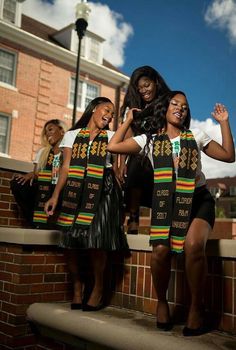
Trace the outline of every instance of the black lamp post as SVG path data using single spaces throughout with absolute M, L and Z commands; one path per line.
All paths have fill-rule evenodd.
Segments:
M 79 39 L 78 44 L 77 62 L 76 67 L 75 87 L 74 96 L 74 102 L 72 120 L 72 126 L 75 124 L 76 120 L 77 103 L 79 79 L 80 65 L 81 45 L 82 38 L 84 37 L 86 29 L 88 24 L 88 20 L 89 12 L 91 11 L 88 5 L 86 0 L 81 0 L 81 2 L 77 4 L 76 9 L 76 17 L 77 19 L 75 23 L 76 28 L 74 29 L 77 31 L 78 39 Z

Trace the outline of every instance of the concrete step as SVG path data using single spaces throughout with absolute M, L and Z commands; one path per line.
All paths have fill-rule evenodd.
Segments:
M 134 311 L 112 307 L 107 307 L 102 310 L 95 312 L 84 312 L 80 310 L 71 310 L 69 303 L 35 303 L 30 306 L 27 311 L 28 318 L 42 335 L 49 336 L 74 346 L 78 349 L 97 350 L 183 350 L 217 350 L 236 349 L 236 337 L 216 332 L 209 333 L 198 337 L 183 337 L 182 333 L 183 325 L 178 325 L 174 326 L 173 330 L 168 332 L 162 331 L 156 328 L 155 318 L 149 315 Z

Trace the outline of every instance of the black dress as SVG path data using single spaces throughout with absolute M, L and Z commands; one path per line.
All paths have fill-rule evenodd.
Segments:
M 90 249 L 92 248 L 110 251 L 127 249 L 128 247 L 123 225 L 123 201 L 121 189 L 116 180 L 112 169 L 108 167 L 105 171 L 103 181 L 103 187 L 98 209 L 90 226 L 84 229 L 74 225 L 71 226 L 69 230 L 63 232 L 59 246 L 64 248 L 83 249 Z

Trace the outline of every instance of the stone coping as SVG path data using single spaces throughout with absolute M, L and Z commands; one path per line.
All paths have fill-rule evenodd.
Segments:
M 27 173 L 33 170 L 33 163 L 31 162 L 27 162 L 5 157 L 0 156 L 0 159 L 1 169 L 9 170 L 17 172 L 22 172 Z
M 57 245 L 59 241 L 60 237 L 60 231 L 54 230 L 43 230 L 22 228 L 18 228 L 0 227 L 0 242 L 28 245 Z M 207 245 L 207 255 L 211 256 L 215 256 L 231 258 L 236 258 L 236 240 L 226 239 L 218 239 L 220 240 L 209 239 Z M 130 250 L 145 251 L 151 251 L 151 247 L 149 245 L 149 236 L 140 234 L 138 235 L 127 235 L 127 239 L 130 249 Z
M 119 350 L 180 350 L 178 349 L 187 350 L 201 350 L 223 349 L 225 344 L 232 349 L 236 347 L 236 338 L 229 335 L 214 332 L 198 337 L 194 337 L 186 338 L 182 336 L 183 325 L 175 325 L 171 332 L 166 332 L 156 329 L 155 317 L 139 312 L 126 309 L 121 309 L 114 307 L 107 307 L 97 312 L 84 312 L 81 310 L 71 310 L 69 303 L 35 303 L 30 305 L 27 311 L 27 318 L 43 336 L 49 336 L 81 349 L 96 350 L 106 349 Z

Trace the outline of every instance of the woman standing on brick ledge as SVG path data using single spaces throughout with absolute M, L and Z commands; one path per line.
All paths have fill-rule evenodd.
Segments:
M 206 243 L 213 226 L 215 210 L 214 201 L 206 187 L 206 181 L 201 169 L 200 150 L 212 158 L 226 162 L 233 162 L 235 158 L 234 145 L 230 129 L 227 109 L 222 105 L 217 103 L 212 114 L 215 120 L 220 124 L 222 136 L 222 145 L 212 140 L 205 132 L 198 130 L 188 130 L 190 123 L 190 112 L 185 93 L 178 91 L 173 91 L 168 93 L 143 112 L 138 113 L 134 118 L 142 118 L 144 113 L 150 115 L 149 128 L 145 134 L 124 140 L 125 135 L 133 120 L 134 109 L 129 112 L 126 120 L 117 131 L 108 146 L 108 151 L 116 153 L 136 153 L 143 152 L 148 155 L 154 169 L 154 184 L 150 238 L 150 243 L 153 247 L 151 261 L 151 269 L 153 281 L 157 294 L 158 301 L 157 310 L 157 327 L 170 331 L 172 324 L 170 319 L 168 303 L 166 296 L 170 277 L 172 252 L 179 253 L 185 251 L 185 263 L 186 273 L 191 295 L 191 303 L 186 326 L 183 330 L 183 336 L 194 336 L 202 334 L 208 330 L 204 323 L 203 304 L 204 289 L 207 270 L 207 263 L 205 253 Z
M 153 186 L 153 170 L 148 157 L 142 157 L 139 155 L 132 155 L 125 161 L 125 156 L 120 157 L 119 175 L 120 181 L 124 183 L 124 187 L 126 210 L 129 214 L 128 224 L 127 234 L 138 234 L 139 218 L 139 212 L 140 206 L 151 207 L 151 202 Z M 129 85 L 125 96 L 123 105 L 121 108 L 121 115 L 124 121 L 125 120 L 127 111 L 130 108 L 139 108 L 144 109 L 155 99 L 170 90 L 161 75 L 153 68 L 149 66 L 142 66 L 134 70 L 131 76 Z M 136 120 L 131 126 L 125 138 L 135 135 L 138 135 L 143 133 L 145 129 L 145 118 L 141 120 Z
M 91 101 L 80 119 L 71 130 L 66 133 L 60 146 L 63 150 L 63 162 L 58 182 L 51 198 L 45 205 L 45 210 L 48 216 L 53 214 L 58 201 L 59 195 L 64 186 L 62 209 L 58 221 L 64 232 L 60 247 L 67 248 L 68 266 L 74 280 L 74 297 L 71 305 L 72 309 L 83 309 L 83 311 L 96 311 L 102 307 L 103 297 L 103 280 L 107 257 L 107 252 L 121 249 L 127 247 L 122 223 L 123 219 L 121 189 L 113 173 L 111 155 L 107 150 L 107 144 L 114 133 L 107 128 L 114 115 L 114 105 L 108 98 L 98 97 Z M 91 260 L 94 276 L 94 287 L 86 304 L 83 298 L 81 277 L 78 264 L 78 248 L 87 250 Z

